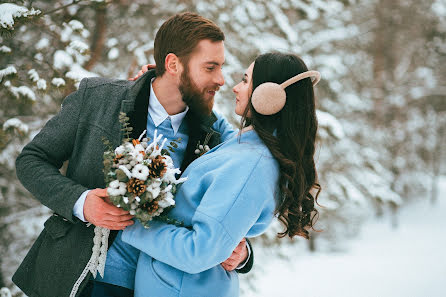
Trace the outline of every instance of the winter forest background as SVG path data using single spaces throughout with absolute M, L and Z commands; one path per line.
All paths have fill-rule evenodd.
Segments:
M 266 235 L 254 240 L 256 259 L 255 270 L 242 278 L 242 296 L 272 296 L 261 287 L 289 287 L 288 296 L 349 296 L 335 292 L 312 294 L 312 288 L 322 287 L 330 277 L 335 284 L 362 272 L 349 270 L 348 262 L 340 261 L 336 269 L 324 279 L 322 271 L 335 255 L 351 255 L 362 250 L 372 242 L 394 238 L 408 228 L 407 237 L 401 237 L 402 254 L 407 247 L 445 246 L 443 228 L 435 229 L 444 219 L 444 200 L 446 166 L 444 150 L 446 142 L 446 0 L 251 0 L 247 1 L 169 0 L 104 0 L 90 1 L 74 0 L 0 1 L 0 218 L 0 287 L 8 287 L 14 296 L 24 296 L 11 282 L 11 276 L 42 228 L 49 211 L 33 198 L 16 179 L 14 162 L 21 149 L 58 110 L 64 97 L 75 89 L 83 77 L 100 76 L 126 79 L 135 74 L 141 66 L 153 61 L 153 38 L 161 23 L 177 12 L 194 11 L 215 21 L 226 34 L 226 62 L 224 69 L 226 83 L 217 96 L 216 107 L 237 125 L 239 119 L 234 116 L 234 97 L 231 89 L 239 80 L 244 70 L 257 54 L 276 50 L 295 53 L 301 56 L 310 68 L 321 71 L 322 80 L 316 89 L 318 100 L 319 137 L 317 164 L 323 192 L 320 196 L 320 219 L 316 227 L 323 232 L 312 232 L 312 239 L 277 239 L 278 224 L 273 225 Z M 407 293 L 380 296 L 446 296 L 446 268 L 441 268 L 436 272 L 439 281 L 430 294 Z M 431 263 L 440 263 L 446 267 L 446 256 L 440 258 L 432 259 Z M 381 269 L 399 264 L 390 257 Z M 392 283 L 375 283 L 389 293 Z M 406 253 L 408 262 L 423 255 Z M 430 278 L 421 271 L 417 278 Z M 319 262 L 308 262 L 316 254 Z M 265 278 L 265 272 L 276 280 Z M 365 292 L 354 296 L 370 296 Z M 0 296 L 9 296 L 4 289 Z M 302 295 L 304 286 L 309 291 Z M 401 270 L 401 279 L 406 271 Z

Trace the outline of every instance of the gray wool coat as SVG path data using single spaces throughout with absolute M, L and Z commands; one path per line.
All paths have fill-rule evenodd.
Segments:
M 102 138 L 106 137 L 114 147 L 119 145 L 123 137 L 118 117 L 121 111 L 129 116 L 133 129 L 132 137 L 137 138 L 146 127 L 148 109 L 149 87 L 151 79 L 155 76 L 155 70 L 146 73 L 136 81 L 113 80 L 101 78 L 86 78 L 81 81 L 79 89 L 64 100 L 61 111 L 49 121 L 30 143 L 26 145 L 16 161 L 17 176 L 30 193 L 43 204 L 53 210 L 54 214 L 45 222 L 43 230 L 13 276 L 13 282 L 30 297 L 52 297 L 79 296 L 91 275 L 84 270 L 90 258 L 93 246 L 94 226 L 89 226 L 72 215 L 74 204 L 85 190 L 105 187 L 103 171 L 103 153 L 105 149 Z M 198 141 L 202 142 L 208 134 L 212 135 L 209 144 L 211 148 L 220 142 L 220 134 L 211 128 L 216 119 L 214 113 L 209 117 L 201 117 L 189 111 L 186 117 L 190 129 L 189 140 L 181 170 L 182 172 L 195 158 L 194 150 Z M 65 160 L 69 161 L 66 176 L 62 175 L 59 170 Z M 252 254 L 248 263 L 240 272 L 245 273 L 251 269 L 253 261 Z M 118 231 L 112 231 L 109 240 L 110 247 Z

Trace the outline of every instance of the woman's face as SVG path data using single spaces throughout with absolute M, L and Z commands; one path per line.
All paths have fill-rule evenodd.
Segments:
M 233 88 L 233 91 L 236 95 L 236 104 L 235 113 L 238 115 L 242 116 L 248 104 L 252 91 L 252 83 L 251 83 L 254 64 L 254 61 L 247 69 L 243 76 L 242 81 Z M 248 115 L 249 117 L 249 112 Z

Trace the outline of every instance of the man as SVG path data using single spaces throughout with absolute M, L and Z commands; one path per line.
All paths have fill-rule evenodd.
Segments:
M 224 83 L 221 68 L 224 61 L 224 34 L 214 23 L 195 14 L 183 13 L 172 17 L 163 24 L 156 35 L 154 50 L 157 69 L 148 72 L 135 82 L 122 81 L 94 78 L 82 80 L 79 90 L 65 98 L 61 112 L 49 121 L 38 135 L 23 150 L 16 163 L 18 177 L 27 189 L 39 200 L 56 213 L 45 222 L 45 227 L 12 279 L 29 297 L 95 296 L 133 296 L 134 271 L 139 251 L 121 241 L 121 230 L 133 223 L 129 213 L 106 202 L 106 192 L 102 170 L 102 157 L 104 149 L 101 139 L 106 136 L 115 147 L 121 143 L 122 135 L 118 118 L 121 111 L 128 115 L 130 124 L 134 129 L 132 137 L 137 138 L 146 128 L 150 137 L 157 128 L 168 139 L 183 138 L 182 142 L 172 157 L 176 166 L 183 170 L 198 156 L 195 152 L 198 143 L 206 141 L 211 148 L 233 133 L 229 124 L 211 112 L 215 93 Z M 93 245 L 94 225 L 117 231 L 110 232 L 109 245 L 104 277 L 92 280 L 88 267 Z M 222 264 L 225 269 L 232 269 L 245 260 L 247 253 L 243 240 L 228 260 Z M 66 159 L 70 161 L 65 177 L 58 170 Z M 248 272 L 252 265 L 252 255 L 246 264 L 241 272 Z

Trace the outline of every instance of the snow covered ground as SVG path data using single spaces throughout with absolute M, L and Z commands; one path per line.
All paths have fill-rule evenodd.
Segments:
M 347 249 L 340 253 L 305 252 L 292 260 L 264 259 L 256 256 L 256 267 L 262 266 L 262 272 L 253 282 L 257 292 L 244 293 L 243 297 L 266 296 L 335 297 L 446 297 L 446 175 L 439 182 L 439 200 L 433 205 L 426 201 L 420 201 L 401 209 L 398 215 L 398 227 L 393 229 L 388 221 L 370 221 L 362 228 L 361 235 L 347 244 Z

